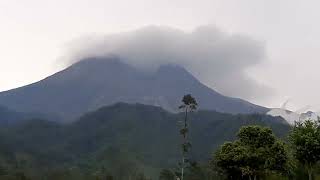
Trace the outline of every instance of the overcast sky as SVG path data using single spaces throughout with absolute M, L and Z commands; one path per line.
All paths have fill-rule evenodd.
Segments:
M 63 68 L 62 60 L 70 47 L 70 43 L 79 38 L 92 35 L 111 34 L 122 32 L 130 32 L 145 26 L 152 25 L 166 26 L 177 29 L 182 32 L 191 33 L 200 26 L 212 25 L 228 36 L 239 34 L 258 42 L 263 45 L 264 57 L 259 57 L 258 62 L 242 70 L 258 84 L 273 92 L 263 97 L 258 93 L 253 93 L 260 97 L 248 96 L 242 93 L 232 93 L 222 89 L 225 93 L 245 98 L 255 103 L 271 107 L 279 107 L 283 102 L 290 98 L 289 107 L 295 109 L 310 105 L 316 110 L 320 110 L 320 87 L 319 83 L 320 73 L 318 69 L 320 64 L 320 35 L 319 10 L 320 2 L 316 0 L 303 1 L 299 0 L 129 0 L 27 0 L 0 0 L 0 91 L 6 90 L 37 81 Z M 215 87 L 215 85 L 198 72 L 196 72 L 208 86 Z M 248 92 L 252 91 L 248 86 Z

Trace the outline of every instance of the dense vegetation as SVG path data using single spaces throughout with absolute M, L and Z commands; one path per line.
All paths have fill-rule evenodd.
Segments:
M 184 114 L 172 114 L 158 107 L 136 104 L 134 105 L 119 103 L 112 106 L 104 107 L 94 112 L 86 114 L 71 124 L 62 124 L 38 119 L 34 119 L 4 126 L 0 130 L 0 179 L 30 179 L 34 180 L 51 179 L 57 180 L 88 179 L 117 179 L 121 180 L 136 179 L 159 179 L 168 180 L 174 177 L 172 172 L 176 171 L 181 160 L 181 154 L 180 145 L 182 141 L 179 133 Z M 186 179 L 216 179 L 221 176 L 208 163 L 212 157 L 212 153 L 222 144 L 226 141 L 231 141 L 235 140 L 240 127 L 247 125 L 258 125 L 270 127 L 278 137 L 286 137 L 290 128 L 283 119 L 259 114 L 247 115 L 235 115 L 220 113 L 212 111 L 200 111 L 190 114 L 188 124 L 188 137 L 193 146 L 188 153 L 190 159 L 189 165 L 186 169 Z
M 237 135 L 238 139 L 232 142 L 228 142 L 222 145 L 216 152 L 212 160 L 212 166 L 222 173 L 225 178 L 232 179 L 247 179 L 251 180 L 262 179 L 307 179 L 311 180 L 320 178 L 319 174 L 320 148 L 320 119 L 316 120 L 309 120 L 298 122 L 296 122 L 289 134 L 287 143 L 275 137 L 271 129 L 259 126 L 247 126 L 241 127 Z
M 225 176 L 229 179 L 250 179 L 254 180 L 260 177 L 269 176 L 267 175 L 273 173 L 284 174 L 288 174 L 290 167 L 289 159 L 289 155 L 283 142 L 275 137 L 272 132 L 271 128 L 266 128 L 259 126 L 254 126 L 245 126 L 241 128 L 238 134 L 238 139 L 233 142 L 228 142 L 222 145 L 220 149 L 216 153 L 213 159 L 215 166 L 219 168 Z

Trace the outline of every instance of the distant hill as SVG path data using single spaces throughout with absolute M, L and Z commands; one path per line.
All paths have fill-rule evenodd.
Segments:
M 134 104 L 118 103 L 114 105 L 101 108 L 98 110 L 87 114 L 83 116 L 76 122 L 71 125 L 68 130 L 71 137 L 67 139 L 74 150 L 83 150 L 84 154 L 96 149 L 104 144 L 104 147 L 116 147 L 120 148 L 124 147 L 128 148 L 133 152 L 140 152 L 147 160 L 157 159 L 157 163 L 161 162 L 168 165 L 167 159 L 171 160 L 181 156 L 178 148 L 181 141 L 179 131 L 183 118 L 183 114 L 172 114 L 159 107 L 140 104 Z M 275 118 L 270 116 L 257 114 L 247 115 L 236 115 L 221 113 L 214 111 L 199 111 L 191 115 L 190 126 L 190 137 L 193 144 L 193 154 L 195 159 L 207 159 L 212 154 L 210 153 L 226 140 L 233 140 L 240 127 L 249 124 L 258 124 L 272 127 L 278 136 L 284 136 L 288 131 L 289 127 L 285 120 L 281 118 Z M 82 143 L 77 145 L 76 142 L 89 142 L 90 145 Z
M 191 93 L 198 101 L 200 105 L 200 109 L 207 110 L 215 110 L 220 112 L 235 113 L 265 113 L 269 109 L 255 105 L 243 100 L 224 96 L 211 89 L 200 82 L 191 74 L 182 67 L 171 65 L 161 66 L 156 72 L 145 72 L 124 63 L 118 58 L 89 58 L 76 63 L 62 71 L 36 83 L 19 88 L 0 93 L 0 104 L 16 111 L 27 112 L 39 112 L 44 113 L 52 117 L 60 117 L 64 120 L 69 120 L 74 119 L 86 112 L 92 111 L 106 105 L 110 105 L 118 102 L 137 103 L 160 106 L 169 111 L 176 111 L 181 98 L 184 94 Z
M 30 119 L 35 118 L 45 117 L 46 119 L 46 116 L 42 114 L 31 113 L 27 113 L 14 111 L 3 106 L 0 106 L 0 126 L 12 125 L 16 123 Z
M 6 124 L 10 122 L 11 121 L 16 121 L 16 120 L 21 118 L 21 115 L 19 113 L 12 111 L 11 111 L 8 109 L 2 106 L 0 106 L 0 124 Z
M 23 157 L 27 157 L 30 162 L 26 163 L 26 166 L 38 167 L 39 173 L 48 167 L 78 167 L 86 170 L 101 167 L 108 167 L 110 172 L 117 173 L 117 168 L 124 169 L 129 163 L 131 167 L 139 168 L 148 173 L 154 176 L 161 168 L 170 167 L 174 167 L 180 159 L 180 151 L 179 149 L 181 141 L 179 131 L 181 126 L 182 114 L 174 114 L 166 111 L 162 108 L 148 105 L 136 104 L 117 103 L 86 114 L 71 124 L 61 124 L 40 120 L 34 120 L 22 122 L 8 128 L 0 129 L 0 158 L 3 151 L 7 153 L 6 157 L 14 157 L 18 154 L 23 153 Z M 221 113 L 213 111 L 200 111 L 191 115 L 190 120 L 190 137 L 192 144 L 192 149 L 190 154 L 193 160 L 206 161 L 211 157 L 213 151 L 224 142 L 229 140 L 233 140 L 240 127 L 244 125 L 255 124 L 271 127 L 278 137 L 285 137 L 290 128 L 289 125 L 281 118 L 258 114 L 250 115 L 236 115 Z

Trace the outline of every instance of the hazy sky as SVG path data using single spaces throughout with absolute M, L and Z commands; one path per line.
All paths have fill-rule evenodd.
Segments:
M 320 87 L 319 83 L 320 73 L 318 69 L 320 65 L 320 35 L 319 10 L 320 2 L 316 0 L 303 1 L 299 0 L 130 0 L 49 0 L 0 0 L 0 91 L 18 87 L 41 79 L 64 67 L 61 62 L 70 47 L 70 43 L 75 39 L 90 35 L 115 33 L 135 30 L 144 26 L 153 25 L 169 26 L 188 33 L 200 26 L 211 24 L 226 34 L 241 34 L 263 43 L 265 55 L 258 63 L 245 69 L 249 76 L 261 85 L 272 89 L 272 95 L 266 98 L 256 97 L 247 97 L 250 101 L 267 106 L 279 107 L 281 103 L 288 99 L 292 99 L 289 104 L 292 108 L 298 108 L 308 105 L 313 106 L 315 110 L 320 110 Z M 207 85 L 214 87 L 213 83 Z

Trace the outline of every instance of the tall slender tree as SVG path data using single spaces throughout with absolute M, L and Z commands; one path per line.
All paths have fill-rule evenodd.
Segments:
M 184 176 L 186 164 L 188 160 L 187 157 L 187 152 L 188 154 L 190 147 L 191 149 L 191 144 L 188 140 L 187 136 L 188 132 L 188 117 L 189 113 L 194 111 L 196 110 L 198 105 L 194 97 L 193 97 L 189 94 L 188 94 L 184 96 L 182 100 L 182 105 L 178 107 L 184 113 L 184 117 L 183 126 L 180 130 L 180 131 L 181 136 L 182 134 L 183 142 L 181 146 L 182 153 L 181 172 L 181 180 L 184 180 Z

